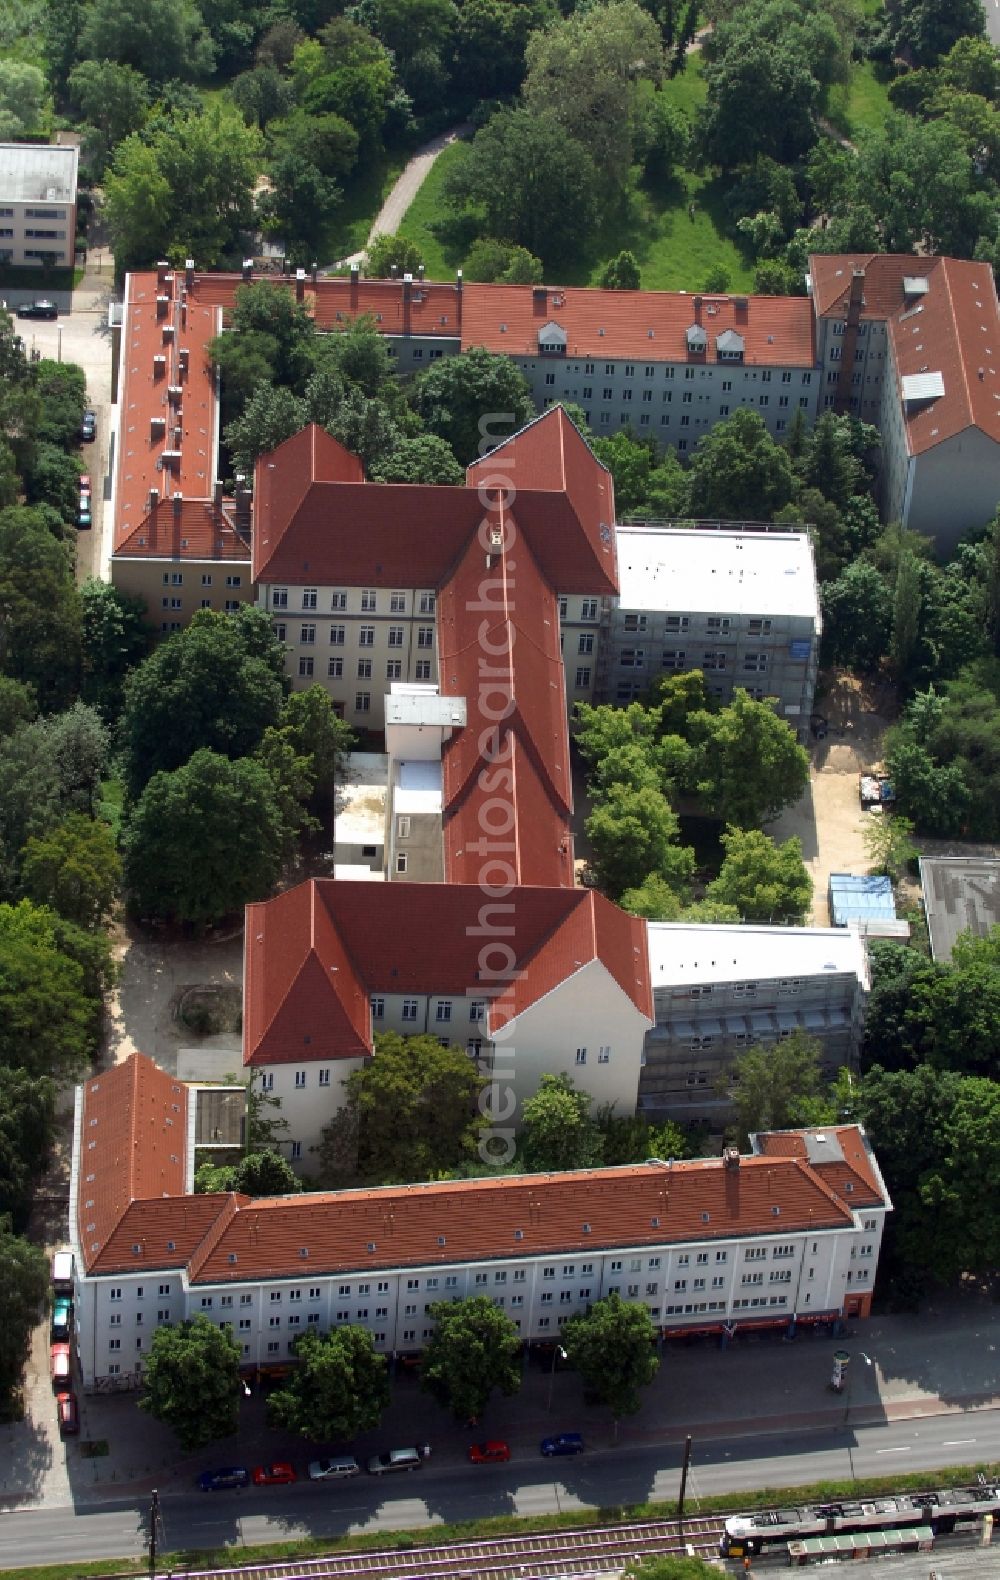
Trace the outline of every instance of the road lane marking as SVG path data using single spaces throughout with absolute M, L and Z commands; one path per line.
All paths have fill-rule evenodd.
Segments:
M 906 1446 L 900 1447 L 887 1448 L 876 1450 L 876 1454 L 891 1454 L 911 1451 L 909 1447 Z
M 942 1446 L 958 1446 L 972 1444 L 976 1443 L 976 1439 L 963 1439 L 961 1440 L 945 1440 Z

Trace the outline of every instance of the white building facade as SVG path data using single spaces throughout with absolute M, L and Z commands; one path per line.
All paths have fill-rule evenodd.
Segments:
M 75 257 L 77 182 L 79 150 L 76 146 L 0 143 L 0 263 L 11 266 L 72 267 Z

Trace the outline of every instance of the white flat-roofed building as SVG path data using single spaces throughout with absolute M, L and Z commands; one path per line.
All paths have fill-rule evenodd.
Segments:
M 660 673 L 702 668 L 709 692 L 727 702 L 739 686 L 756 698 L 775 697 L 779 714 L 804 734 L 812 708 L 822 622 L 812 543 L 807 531 L 731 530 L 712 525 L 676 526 L 658 525 L 619 525 L 616 532 L 620 585 L 618 600 L 609 600 L 602 625 L 596 677 L 596 699 L 624 705 L 642 694 Z
M 19 143 L 0 143 L 0 265 L 71 267 L 75 256 L 77 185 L 79 151 L 78 147 Z
M 348 758 L 344 776 L 337 781 L 333 824 L 334 840 L 334 860 L 336 869 L 364 867 L 382 875 L 385 855 L 385 834 L 389 762 L 384 753 L 353 752 Z
M 648 932 L 655 1024 L 647 1034 L 639 1098 L 640 1109 L 649 1116 L 724 1122 L 730 1102 L 723 1078 L 737 1055 L 754 1045 L 773 1043 L 797 1029 L 821 1041 L 824 1073 L 831 1078 L 839 1067 L 855 1063 L 870 980 L 864 941 L 858 928 L 799 928 L 762 926 L 649 923 Z

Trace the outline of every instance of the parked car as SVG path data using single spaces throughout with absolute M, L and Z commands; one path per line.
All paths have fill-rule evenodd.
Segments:
M 78 512 L 77 525 L 79 530 L 90 530 L 92 526 L 92 517 L 89 496 L 81 496 L 80 505 Z
M 584 1441 L 581 1434 L 573 1432 L 566 1432 L 544 1438 L 541 1443 L 540 1448 L 541 1454 L 546 1457 L 555 1457 L 573 1455 L 584 1452 Z
M 58 318 L 58 310 L 55 303 L 47 299 L 38 299 L 32 302 L 22 303 L 16 310 L 17 316 L 21 318 L 51 320 Z
M 79 1417 L 76 1396 L 72 1391 L 65 1391 L 56 1394 L 57 1415 L 61 1436 L 77 1435 L 79 1431 Z
M 250 1480 L 249 1471 L 244 1467 L 228 1467 L 202 1472 L 197 1479 L 197 1484 L 202 1491 L 223 1490 L 246 1487 Z
M 390 1472 L 412 1471 L 422 1467 L 422 1459 L 419 1451 L 415 1446 L 393 1450 L 371 1457 L 367 1463 L 368 1474 L 379 1475 Z
M 468 1451 L 469 1460 L 475 1464 L 499 1463 L 509 1461 L 511 1456 L 508 1444 L 501 1440 L 492 1440 L 472 1445 Z
M 72 1321 L 72 1301 L 66 1296 L 56 1297 L 53 1308 L 51 1327 L 51 1339 L 57 1341 L 68 1340 Z
M 87 473 L 81 473 L 79 479 L 79 487 L 81 494 L 85 493 L 89 495 L 92 491 L 91 475 Z
M 52 1259 L 52 1282 L 54 1290 L 58 1293 L 72 1293 L 74 1285 L 74 1258 L 71 1252 L 64 1251 L 55 1253 Z
M 86 410 L 81 421 L 80 437 L 83 442 L 93 442 L 96 437 L 96 413 L 92 410 Z
M 361 1468 L 355 1456 L 341 1456 L 316 1460 L 309 1463 L 308 1472 L 310 1479 L 315 1480 L 341 1479 L 358 1475 Z
M 69 1342 L 53 1342 L 50 1347 L 50 1369 L 51 1379 L 54 1386 L 64 1385 L 69 1381 L 71 1374 L 71 1354 Z
M 258 1466 L 253 1469 L 252 1474 L 253 1484 L 258 1486 L 275 1485 L 285 1485 L 295 1483 L 298 1478 L 292 1465 L 286 1462 L 277 1462 L 272 1464 Z

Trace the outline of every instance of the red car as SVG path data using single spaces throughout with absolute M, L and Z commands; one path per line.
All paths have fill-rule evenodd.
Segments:
M 292 1465 L 286 1462 L 280 1462 L 255 1467 L 252 1472 L 252 1482 L 258 1486 L 293 1484 L 298 1479 Z
M 77 1401 L 73 1391 L 61 1392 L 56 1395 L 57 1413 L 60 1431 L 63 1436 L 74 1435 L 79 1432 L 79 1419 Z
M 510 1449 L 507 1443 L 501 1440 L 492 1440 L 483 1443 L 472 1445 L 468 1451 L 469 1460 L 475 1464 L 500 1463 L 509 1461 L 511 1457 Z
M 53 1385 L 57 1387 L 63 1386 L 69 1382 L 71 1373 L 71 1359 L 70 1344 L 63 1342 L 55 1342 L 50 1345 L 50 1369 Z

